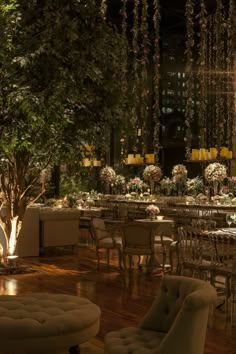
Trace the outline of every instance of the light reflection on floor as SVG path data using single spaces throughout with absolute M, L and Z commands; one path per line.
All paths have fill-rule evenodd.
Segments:
M 16 295 L 17 293 L 17 288 L 18 288 L 17 284 L 17 280 L 15 279 L 0 279 L 0 295 Z

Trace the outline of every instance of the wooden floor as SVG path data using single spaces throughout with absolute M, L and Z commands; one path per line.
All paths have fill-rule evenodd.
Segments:
M 92 244 L 89 247 L 81 247 L 75 250 L 73 254 L 70 250 L 49 250 L 44 256 L 31 258 L 23 258 L 18 261 L 20 265 L 24 264 L 29 266 L 35 271 L 28 274 L 22 274 L 0 275 L 0 290 L 1 294 L 25 294 L 33 292 L 39 292 L 60 293 L 78 295 L 89 299 L 101 307 L 102 313 L 100 331 L 96 339 L 103 340 L 105 334 L 109 331 L 128 326 L 135 326 L 140 320 L 151 304 L 158 289 L 161 277 L 134 270 L 131 275 L 119 273 L 113 265 L 109 272 L 103 262 L 100 271 L 96 270 L 95 252 Z M 232 328 L 229 323 L 225 320 L 223 308 L 216 310 L 216 312 L 213 328 L 208 329 L 206 339 L 205 354 L 236 354 L 236 327 Z M 115 266 L 117 260 L 115 254 L 112 261 Z

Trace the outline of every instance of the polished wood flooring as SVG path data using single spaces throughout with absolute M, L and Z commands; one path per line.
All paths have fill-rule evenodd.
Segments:
M 27 265 L 35 271 L 27 274 L 22 274 L 0 275 L 0 293 L 13 295 L 18 294 L 25 294 L 33 292 L 39 292 L 60 293 L 78 295 L 89 299 L 101 307 L 102 313 L 100 331 L 97 338 L 102 341 L 106 332 L 128 326 L 136 326 L 153 301 L 160 283 L 161 276 L 146 273 L 141 271 L 135 270 L 130 273 L 119 272 L 115 265 L 118 264 L 115 253 L 112 258 L 112 265 L 109 271 L 107 269 L 104 256 L 100 271 L 96 271 L 96 263 L 94 246 L 90 244 L 89 246 L 79 247 L 73 251 L 60 249 L 48 250 L 43 256 L 30 258 L 23 258 L 18 261 L 19 265 Z M 224 316 L 224 308 L 219 308 L 216 311 L 213 327 L 208 329 L 204 354 L 236 354 L 236 327 L 232 328 Z

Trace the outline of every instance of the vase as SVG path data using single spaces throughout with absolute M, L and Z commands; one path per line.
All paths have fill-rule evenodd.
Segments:
M 182 183 L 176 183 L 177 192 L 178 196 L 182 196 L 184 193 L 184 184 Z
M 155 187 L 155 183 L 152 179 L 150 182 L 150 190 L 151 194 L 154 194 Z
M 152 213 L 149 214 L 149 219 L 151 220 L 155 220 L 156 216 Z
M 105 185 L 105 194 L 110 194 L 110 185 L 111 184 L 107 183 Z
M 213 196 L 214 196 L 218 195 L 219 189 L 219 182 L 217 181 L 213 181 Z

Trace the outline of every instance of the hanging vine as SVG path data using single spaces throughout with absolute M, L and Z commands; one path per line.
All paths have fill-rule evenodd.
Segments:
M 157 164 L 159 160 L 160 144 L 159 138 L 160 134 L 160 91 L 160 46 L 159 42 L 160 38 L 160 0 L 153 0 L 154 11 L 153 15 L 154 35 L 153 61 L 153 109 L 152 113 L 154 126 L 153 137 L 153 146 L 155 161 Z
M 234 64 L 235 32 L 235 14 L 236 16 L 235 9 L 234 0 L 230 0 L 229 5 L 228 18 L 226 23 L 227 25 L 227 41 L 226 64 L 226 83 L 227 87 L 226 106 L 227 117 L 226 136 L 226 143 L 228 147 L 232 150 L 232 146 L 234 126 L 235 109 L 234 88 L 232 76 L 235 77 L 231 74 L 234 72 Z
M 139 35 L 139 0 L 134 0 L 133 15 L 133 25 L 131 29 L 132 37 L 131 52 L 132 62 L 131 66 L 132 84 L 132 88 L 133 104 L 131 114 L 131 131 L 133 136 L 136 136 L 139 127 L 138 126 L 138 113 L 139 97 L 138 93 L 139 83 L 139 77 L 138 73 L 139 59 L 138 57 L 139 53 L 139 45 L 138 41 Z M 132 147 L 133 152 L 136 152 L 137 148 L 135 143 Z
M 206 62 L 207 44 L 206 37 L 207 21 L 206 14 L 207 14 L 204 0 L 201 0 L 200 3 L 199 26 L 199 39 L 200 37 L 199 46 L 199 51 L 198 66 L 199 64 L 198 72 L 199 94 L 198 120 L 199 130 L 199 148 L 206 148 L 206 134 L 207 128 L 206 130 L 207 102 L 207 90 L 206 67 Z
M 128 78 L 127 80 L 128 65 L 129 47 L 127 33 L 127 0 L 122 0 L 121 15 L 122 20 L 121 25 L 124 45 L 122 48 L 123 52 L 121 57 L 125 58 L 124 62 L 122 64 L 121 76 L 122 78 L 122 91 L 124 96 L 126 96 L 128 91 Z M 130 130 L 127 126 L 126 129 L 121 131 L 121 136 L 120 140 L 121 150 L 120 149 L 121 157 L 121 161 L 123 164 L 124 160 L 124 154 L 126 154 L 127 156 L 128 150 L 128 135 L 127 131 Z
M 224 26 L 224 8 L 221 0 L 217 0 L 217 4 L 215 16 L 215 33 L 216 61 L 215 65 L 216 79 L 216 98 L 215 102 L 216 110 L 216 119 L 215 117 L 216 126 L 212 128 L 214 128 L 216 145 L 219 152 L 224 140 L 224 118 L 223 116 L 224 106 L 222 94 L 221 95 L 223 84 L 224 85 L 222 71 L 223 73 L 222 60 L 224 56 L 224 49 L 223 32 L 222 30 Z
M 103 16 L 104 19 L 106 19 L 107 13 L 107 0 L 102 0 L 101 3 L 101 12 Z
M 141 70 L 140 74 L 142 86 L 141 89 L 140 106 L 141 104 L 140 116 L 140 120 L 142 128 L 142 142 L 141 140 L 142 147 L 142 154 L 145 154 L 146 150 L 147 140 L 146 142 L 147 134 L 147 123 L 149 115 L 149 104 L 148 100 L 150 92 L 148 88 L 148 73 L 147 69 L 149 61 L 149 54 L 150 50 L 149 45 L 148 20 L 148 7 L 147 0 L 142 0 L 142 9 L 140 29 L 141 31 L 141 65 L 140 70 Z
M 122 90 L 124 94 L 127 92 L 127 79 L 128 61 L 128 52 L 127 54 L 128 49 L 127 30 L 127 0 L 123 0 L 122 3 L 121 16 L 122 14 L 122 33 L 125 45 L 123 48 L 124 52 L 124 56 L 126 59 L 122 66 L 122 74 L 121 72 L 122 78 Z
M 214 39 L 213 22 L 213 17 L 214 16 L 210 15 L 208 20 L 207 43 L 208 52 L 207 61 L 207 67 L 208 77 L 207 75 L 208 80 L 207 84 L 208 90 L 208 105 L 207 110 L 208 116 L 207 123 L 207 135 L 208 147 L 213 147 L 215 144 L 212 135 L 212 129 L 215 125 L 215 108 L 214 97 L 216 97 L 212 94 L 215 92 L 215 76 L 214 78 L 215 57 L 213 54 Z
M 193 1 L 191 0 L 187 0 L 186 5 L 185 11 L 186 23 L 186 48 L 185 52 L 186 56 L 186 66 L 185 70 L 186 74 L 186 89 L 185 94 L 186 98 L 185 117 L 186 133 L 185 137 L 186 149 L 186 159 L 190 159 L 191 154 L 192 140 L 192 133 L 193 111 L 193 105 L 194 87 L 193 64 L 193 50 L 195 41 L 194 40 L 194 25 L 193 18 L 194 14 Z

